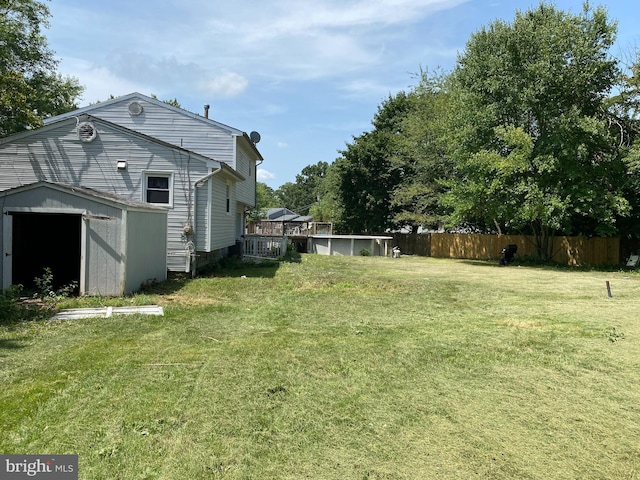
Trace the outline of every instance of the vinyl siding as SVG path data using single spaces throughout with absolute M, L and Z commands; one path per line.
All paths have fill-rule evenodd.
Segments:
M 237 152 L 237 171 L 246 178 L 246 180 L 238 183 L 237 194 L 237 201 L 242 203 L 246 206 L 251 207 L 255 206 L 255 188 L 256 161 L 250 155 L 244 147 L 240 146 Z
M 135 100 L 143 106 L 143 112 L 138 116 L 130 116 L 128 106 L 132 99 L 128 99 L 103 106 L 98 105 L 95 109 L 91 111 L 91 115 L 101 118 L 130 129 L 181 147 L 227 164 L 235 169 L 234 146 L 235 137 L 227 130 L 223 129 L 212 123 L 208 123 L 163 107 L 140 98 Z
M 183 234 L 184 223 L 192 222 L 192 186 L 195 181 L 208 173 L 210 169 L 204 162 L 194 158 L 188 153 L 172 149 L 144 138 L 129 134 L 97 121 L 93 122 L 98 131 L 98 137 L 93 142 L 83 143 L 78 140 L 75 119 L 18 139 L 7 145 L 0 144 L 0 190 L 44 180 L 94 188 L 144 202 L 143 176 L 145 171 L 162 172 L 173 172 L 173 204 L 168 210 L 167 258 L 169 270 L 185 271 L 185 253 L 188 249 L 187 241 Z M 127 161 L 127 171 L 118 171 L 116 165 L 119 160 Z M 202 204 L 198 206 L 204 208 L 207 204 Z
M 210 235 L 210 228 L 209 219 L 210 213 L 209 190 L 209 185 L 212 183 L 210 179 L 206 184 L 200 187 L 196 188 L 197 200 L 197 214 L 195 226 L 195 230 L 197 251 L 201 251 L 210 252 L 210 247 L 209 243 Z
M 234 129 L 222 127 L 213 122 L 180 113 L 139 97 L 135 99 L 129 98 L 102 106 L 98 104 L 90 113 L 95 116 L 197 153 L 228 165 L 247 179 L 239 183 L 238 200 L 248 206 L 255 206 L 255 152 L 250 151 L 244 144 L 244 138 Z M 133 100 L 143 106 L 143 112 L 136 117 L 129 114 L 128 106 Z
M 211 226 L 210 251 L 224 248 L 235 244 L 236 203 L 233 199 L 235 195 L 236 184 L 227 179 L 222 176 L 216 176 L 211 179 L 212 184 L 211 189 Z M 231 198 L 230 205 L 230 210 L 227 214 L 226 208 L 227 196 L 227 185 L 229 185 Z

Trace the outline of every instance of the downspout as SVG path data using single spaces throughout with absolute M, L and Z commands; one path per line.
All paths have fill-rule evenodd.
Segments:
M 193 232 L 198 232 L 196 231 L 197 208 L 197 188 L 201 187 L 210 179 L 222 171 L 222 163 L 217 169 L 216 169 L 204 176 L 194 182 L 193 191 L 193 210 L 194 208 L 193 217 Z M 189 269 L 187 273 L 191 272 L 193 277 L 195 277 L 196 273 L 195 254 L 198 247 L 194 241 L 194 246 L 190 261 Z M 193 234 L 197 235 L 196 233 Z
M 263 158 L 258 164 L 257 162 L 255 166 L 254 179 L 254 208 L 258 207 L 257 206 L 257 182 L 258 182 L 257 178 L 257 174 L 258 166 L 259 166 L 264 162 Z

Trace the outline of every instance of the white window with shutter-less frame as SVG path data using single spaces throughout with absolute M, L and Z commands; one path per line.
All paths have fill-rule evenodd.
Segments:
M 173 172 L 144 172 L 144 186 L 143 199 L 145 202 L 159 205 L 172 206 L 173 204 Z

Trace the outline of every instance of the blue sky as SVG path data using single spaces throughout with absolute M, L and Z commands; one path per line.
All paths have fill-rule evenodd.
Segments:
M 265 160 L 260 167 L 258 179 L 275 189 L 286 182 L 292 182 L 304 167 L 322 161 L 332 163 L 352 138 L 370 129 L 373 116 L 383 99 L 415 84 L 415 75 L 421 68 L 451 70 L 471 34 L 498 18 L 511 21 L 516 11 L 538 6 L 538 1 L 462 0 L 169 0 L 110 0 L 103 2 L 80 0 L 52 0 L 50 26 L 45 34 L 60 63 L 58 72 L 76 77 L 86 89 L 80 106 L 137 91 L 163 100 L 176 98 L 186 110 L 202 114 L 205 104 L 211 105 L 210 118 L 248 132 L 258 131 L 262 138 L 258 146 Z M 640 1 L 618 0 L 609 2 L 590 2 L 594 5 L 605 5 L 611 18 L 618 22 L 618 42 L 612 53 L 627 58 L 640 47 Z M 579 14 L 582 8 L 582 0 L 556 0 L 556 7 Z

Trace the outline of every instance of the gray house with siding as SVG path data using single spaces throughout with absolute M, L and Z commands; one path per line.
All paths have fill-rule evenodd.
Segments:
M 197 265 L 226 254 L 231 247 L 235 247 L 244 232 L 244 210 L 255 204 L 256 163 L 263 160 L 255 145 L 246 133 L 139 94 L 132 94 L 49 119 L 42 128 L 0 139 L 0 192 L 45 181 L 70 186 L 84 187 L 129 201 L 137 202 L 164 210 L 167 216 L 166 255 L 161 261 L 169 271 L 191 272 Z M 7 286 L 7 276 L 3 274 L 3 287 Z

